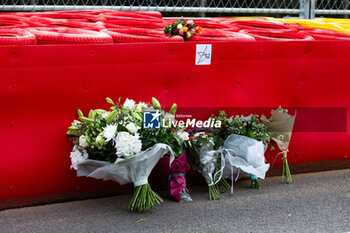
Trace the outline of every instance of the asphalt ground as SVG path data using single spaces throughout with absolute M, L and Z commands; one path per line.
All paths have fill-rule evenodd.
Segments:
M 225 198 L 215 201 L 208 201 L 208 191 L 206 186 L 197 186 L 189 188 L 194 202 L 176 203 L 170 197 L 167 191 L 158 192 L 164 199 L 164 203 L 145 213 L 131 212 L 127 210 L 131 195 L 123 195 L 104 198 L 45 205 L 0 211 L 0 233 L 41 232 L 46 233 L 55 232 L 59 233 L 66 232 L 74 233 L 99 232 L 112 232 L 149 233 L 164 232 L 178 233 L 241 232 L 342 232 L 346 233 L 350 232 L 350 169 L 343 170 L 293 175 L 293 184 L 289 185 L 281 183 L 281 177 L 269 177 L 261 182 L 263 187 L 259 190 L 250 189 L 250 180 L 237 181 L 234 186 L 234 195 L 226 194 Z

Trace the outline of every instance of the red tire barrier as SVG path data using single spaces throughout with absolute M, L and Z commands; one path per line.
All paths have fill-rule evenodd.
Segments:
M 106 17 L 106 18 L 113 17 L 125 17 L 136 18 L 140 18 L 158 20 L 162 20 L 162 15 L 160 12 L 150 11 L 105 11 L 100 14 L 100 15 Z
M 241 30 L 240 33 L 244 33 L 253 37 L 258 41 L 275 40 L 273 41 L 280 40 L 290 41 L 293 40 L 304 40 L 309 41 L 314 40 L 314 38 L 308 34 L 301 32 L 295 32 L 280 30 L 282 31 L 270 30 Z
M 33 45 L 37 44 L 37 41 L 35 35 L 30 32 L 27 31 L 22 29 L 14 29 L 16 28 L 11 29 L 1 28 L 0 31 L 0 45 Z
M 159 37 L 164 37 L 165 35 L 163 31 L 161 30 L 154 29 L 140 28 L 121 27 L 117 27 L 113 28 L 105 28 L 113 32 L 116 32 L 125 34 L 138 35 L 142 36 Z
M 45 12 L 25 13 L 18 13 L 17 15 L 28 17 L 34 16 L 41 17 L 57 19 L 83 19 L 92 22 L 102 21 L 106 19 L 103 16 L 99 15 L 95 15 L 90 13 L 78 11 L 56 11 L 52 12 L 48 11 L 49 12 Z
M 27 18 L 26 21 L 29 24 L 33 27 L 55 27 L 59 26 L 77 28 L 88 30 L 101 31 L 99 30 L 105 29 L 104 24 L 101 22 L 96 22 L 83 21 L 72 19 L 59 19 L 40 17 L 33 16 Z
M 53 27 L 51 28 L 45 27 L 43 28 L 28 28 L 29 31 L 33 33 L 36 37 L 39 44 L 91 44 L 102 43 L 104 44 L 113 43 L 113 39 L 108 35 L 104 33 L 99 32 L 80 29 L 75 28 L 61 27 Z
M 6 28 L 10 29 L 11 28 L 24 28 L 30 26 L 27 23 L 19 21 L 10 20 L 6 20 L 0 19 L 0 28 Z
M 163 29 L 163 24 L 161 20 L 159 22 L 158 20 L 156 21 L 149 19 L 139 19 L 127 17 L 112 17 L 114 18 L 110 18 L 104 22 L 106 22 L 108 24 L 116 26 L 125 26 L 143 28 L 159 28 Z
M 1 13 L 0 16 L 0 26 L 1 28 L 5 27 L 10 28 L 23 28 L 28 26 L 29 25 L 25 23 L 24 17 L 16 16 L 15 14 L 9 13 Z
M 258 30 L 262 29 L 263 30 L 267 29 L 272 30 L 277 30 L 292 31 L 296 31 L 298 30 L 294 28 L 289 26 L 288 25 L 281 22 L 275 22 L 263 20 L 233 20 L 231 24 L 232 25 L 238 26 L 241 29 L 254 30 Z
M 165 36 L 164 34 L 164 37 L 159 37 L 135 35 L 125 34 L 114 31 L 114 29 L 106 29 L 104 30 L 100 31 L 110 35 L 113 39 L 114 42 L 119 43 L 133 43 L 152 42 L 182 42 L 185 40 L 180 36 L 175 36 L 170 38 Z
M 218 20 L 212 19 L 191 19 L 194 20 L 196 25 L 199 26 L 201 26 L 203 28 L 223 29 L 229 29 L 230 27 L 230 25 L 224 23 Z
M 226 30 L 215 29 L 211 28 L 203 28 L 201 34 L 200 32 L 200 36 L 209 37 L 229 37 L 234 35 L 235 34 L 230 31 Z
M 302 32 L 309 34 L 316 40 L 350 40 L 350 34 L 342 33 L 330 30 L 305 28 L 307 29 L 304 30 L 303 28 L 301 31 Z
M 198 35 L 191 37 L 189 41 L 205 41 L 225 42 L 229 42 L 248 41 L 255 41 L 254 37 L 241 33 L 236 33 L 232 32 L 232 35 L 229 37 L 209 37 Z

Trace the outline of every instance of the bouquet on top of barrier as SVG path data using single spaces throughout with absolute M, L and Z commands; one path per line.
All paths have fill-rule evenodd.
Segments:
M 202 29 L 199 25 L 198 27 L 193 20 L 188 20 L 186 21 L 182 16 L 181 19 L 177 20 L 178 21 L 173 22 L 168 25 L 163 29 L 164 33 L 169 35 L 169 37 L 172 37 L 176 35 L 179 35 L 183 37 L 185 41 L 189 39 L 193 36 L 201 33 Z
M 281 152 L 277 154 L 283 154 L 283 165 L 282 178 L 282 182 L 284 181 L 284 177 L 286 177 L 286 182 L 291 185 L 292 181 L 292 178 L 288 163 L 287 158 L 288 149 L 291 138 L 292 133 L 295 119 L 296 115 L 293 116 L 288 114 L 288 110 L 281 107 L 281 106 L 274 110 L 271 111 L 271 116 L 268 120 L 264 115 L 261 118 L 262 122 L 265 124 L 271 135 L 271 139 L 274 140 L 281 151 Z
M 163 117 L 164 119 L 174 117 L 174 111 L 176 111 L 176 103 L 169 112 L 165 112 L 155 98 L 152 98 L 152 104 L 140 102 L 137 105 L 134 100 L 126 99 L 123 105 L 120 105 L 120 97 L 116 105 L 110 98 L 106 98 L 107 102 L 113 105 L 109 111 L 101 109 L 90 110 L 88 116 L 84 116 L 82 111 L 78 110 L 79 120 L 75 120 L 69 128 L 68 134 L 74 144 L 73 150 L 70 155 L 73 169 L 77 170 L 77 175 L 90 177 L 98 179 L 112 180 L 122 184 L 134 182 L 134 192 L 132 200 L 129 206 L 129 210 L 134 210 L 145 211 L 162 202 L 162 198 L 152 190 L 148 182 L 148 177 L 160 158 L 165 154 L 169 154 L 171 158 L 170 163 L 174 158 L 175 153 L 178 155 L 183 153 L 183 142 L 180 138 L 176 136 L 179 129 L 171 127 L 167 128 L 153 127 L 155 129 L 145 129 L 144 124 L 144 111 L 147 110 L 151 122 L 158 118 Z
M 211 116 L 222 123 L 221 127 L 217 131 L 224 142 L 220 150 L 225 156 L 225 167 L 223 171 L 223 177 L 231 179 L 233 185 L 233 182 L 238 179 L 241 171 L 251 176 L 252 188 L 256 189 L 260 188 L 260 184 L 258 178 L 264 179 L 266 173 L 269 168 L 269 164 L 265 164 L 265 160 L 264 153 L 271 139 L 266 127 L 259 119 L 259 116 L 252 114 L 246 117 L 242 116 L 228 117 L 225 111 L 220 111 L 218 116 Z M 233 190 L 231 185 L 231 194 Z M 236 177 L 234 180 L 234 174 Z

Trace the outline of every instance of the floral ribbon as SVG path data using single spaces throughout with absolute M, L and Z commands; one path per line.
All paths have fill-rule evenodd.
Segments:
M 185 176 L 185 174 L 172 174 L 174 175 L 169 175 L 168 180 L 172 179 L 170 178 L 174 178 L 180 176 L 186 177 Z

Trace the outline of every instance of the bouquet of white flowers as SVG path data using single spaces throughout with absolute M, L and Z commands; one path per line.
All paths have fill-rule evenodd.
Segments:
M 216 134 L 212 131 L 210 132 L 203 130 L 198 129 L 196 133 L 192 135 L 187 143 L 187 148 L 189 152 L 189 159 L 193 167 L 203 175 L 208 185 L 209 189 L 209 200 L 216 200 L 221 198 L 221 194 L 229 190 L 230 188 L 229 184 L 223 178 L 223 170 L 225 166 L 225 159 L 222 153 L 218 152 L 217 149 L 218 144 L 216 139 L 219 139 Z
M 75 120 L 69 128 L 68 134 L 75 145 L 71 154 L 72 167 L 77 170 L 77 175 L 91 177 L 98 179 L 113 180 L 122 184 L 134 182 L 134 193 L 133 198 L 129 206 L 129 210 L 135 210 L 144 211 L 153 207 L 155 203 L 160 204 L 162 200 L 151 188 L 148 182 L 148 177 L 156 164 L 163 155 L 168 154 L 171 156 L 170 163 L 174 158 L 174 153 L 178 155 L 183 153 L 183 142 L 180 138 L 175 136 L 178 129 L 171 128 L 147 129 L 143 128 L 143 113 L 145 109 L 155 112 L 155 115 L 167 118 L 173 118 L 177 107 L 175 103 L 169 112 L 165 112 L 161 107 L 157 99 L 152 98 L 152 104 L 140 102 L 137 105 L 134 100 L 126 99 L 123 105 L 120 107 L 120 97 L 116 105 L 110 98 L 106 98 L 107 102 L 113 105 L 110 111 L 100 109 L 90 110 L 88 117 L 83 116 L 82 111 L 78 110 L 79 121 Z

